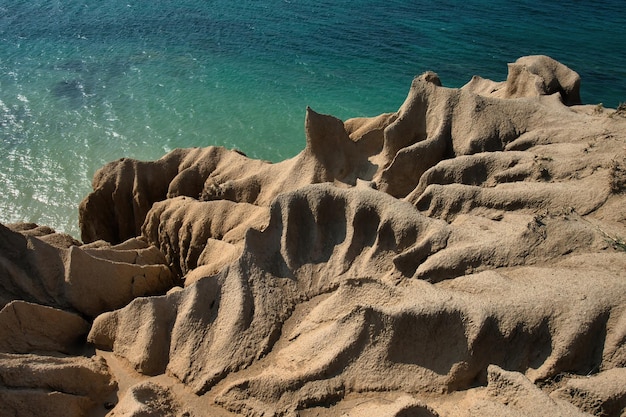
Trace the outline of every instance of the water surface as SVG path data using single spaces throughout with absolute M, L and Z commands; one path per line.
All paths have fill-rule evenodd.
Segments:
M 475 74 L 496 80 L 506 79 L 506 63 L 528 54 L 547 54 L 578 71 L 582 78 L 582 101 L 613 107 L 626 100 L 626 56 L 623 45 L 626 12 L 620 1 L 533 2 L 467 1 L 425 1 L 373 0 L 340 2 L 301 0 L 279 1 L 121 0 L 0 0 L 0 184 L 0 222 L 33 221 L 78 236 L 77 205 L 89 191 L 93 173 L 106 162 L 125 156 L 150 161 L 177 147 L 219 145 L 242 150 L 249 156 L 277 161 L 296 155 L 304 146 L 304 115 L 306 106 L 343 119 L 395 111 L 404 100 L 413 77 L 427 70 L 436 70 L 445 86 L 460 87 Z

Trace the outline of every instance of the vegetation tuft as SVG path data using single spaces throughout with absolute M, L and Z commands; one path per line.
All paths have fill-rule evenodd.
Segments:
M 619 104 L 615 112 L 611 113 L 609 116 L 609 117 L 613 118 L 611 117 L 617 116 L 626 117 L 626 103 L 624 102 L 623 102 Z
M 620 161 L 617 159 L 612 159 L 609 165 L 609 174 L 610 188 L 612 192 L 616 194 L 623 192 L 626 188 L 626 169 L 624 161 Z

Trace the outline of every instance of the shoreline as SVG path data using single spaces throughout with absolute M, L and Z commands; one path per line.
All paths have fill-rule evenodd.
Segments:
M 442 87 L 438 75 L 429 71 L 414 79 L 405 101 L 396 112 L 344 121 L 306 108 L 306 147 L 295 157 L 272 164 L 223 147 L 177 149 L 152 162 L 124 158 L 107 164 L 94 174 L 93 191 L 79 205 L 82 243 L 44 226 L 0 225 L 1 309 L 0 314 L 0 403 L 16 414 L 129 417 L 144 412 L 175 416 L 230 415 L 322 416 L 409 415 L 443 416 L 562 415 L 620 415 L 626 408 L 626 243 L 626 111 L 580 104 L 580 76 L 547 56 L 527 56 L 509 65 L 508 79 L 501 82 L 475 77 L 460 89 Z

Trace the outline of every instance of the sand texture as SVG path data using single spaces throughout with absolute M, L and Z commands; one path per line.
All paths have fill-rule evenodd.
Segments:
M 397 112 L 344 121 L 306 109 L 306 146 L 296 157 L 277 163 L 251 159 L 238 151 L 215 147 L 176 149 L 157 161 L 118 160 L 105 165 L 93 176 L 93 190 L 79 206 L 82 243 L 48 228 L 30 224 L 0 225 L 0 415 L 5 416 L 342 416 L 626 416 L 626 110 L 581 104 L 579 74 L 547 56 L 528 56 L 511 63 L 506 81 L 496 82 L 475 76 L 461 89 L 445 88 L 433 71 L 414 78 L 406 99 Z

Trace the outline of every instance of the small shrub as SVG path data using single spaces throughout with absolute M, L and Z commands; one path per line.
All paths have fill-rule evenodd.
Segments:
M 612 117 L 617 116 L 626 117 L 626 103 L 623 102 L 619 104 L 615 112 L 611 113 L 609 117 Z
M 623 192 L 626 188 L 626 169 L 624 161 L 620 161 L 617 159 L 612 159 L 609 165 L 609 174 L 610 188 L 612 192 L 616 194 Z
M 612 245 L 614 249 L 626 252 L 626 243 L 623 238 L 617 237 L 609 237 Z
M 600 103 L 596 105 L 593 111 L 593 114 L 596 115 L 602 115 L 604 112 L 604 107 L 602 103 Z

